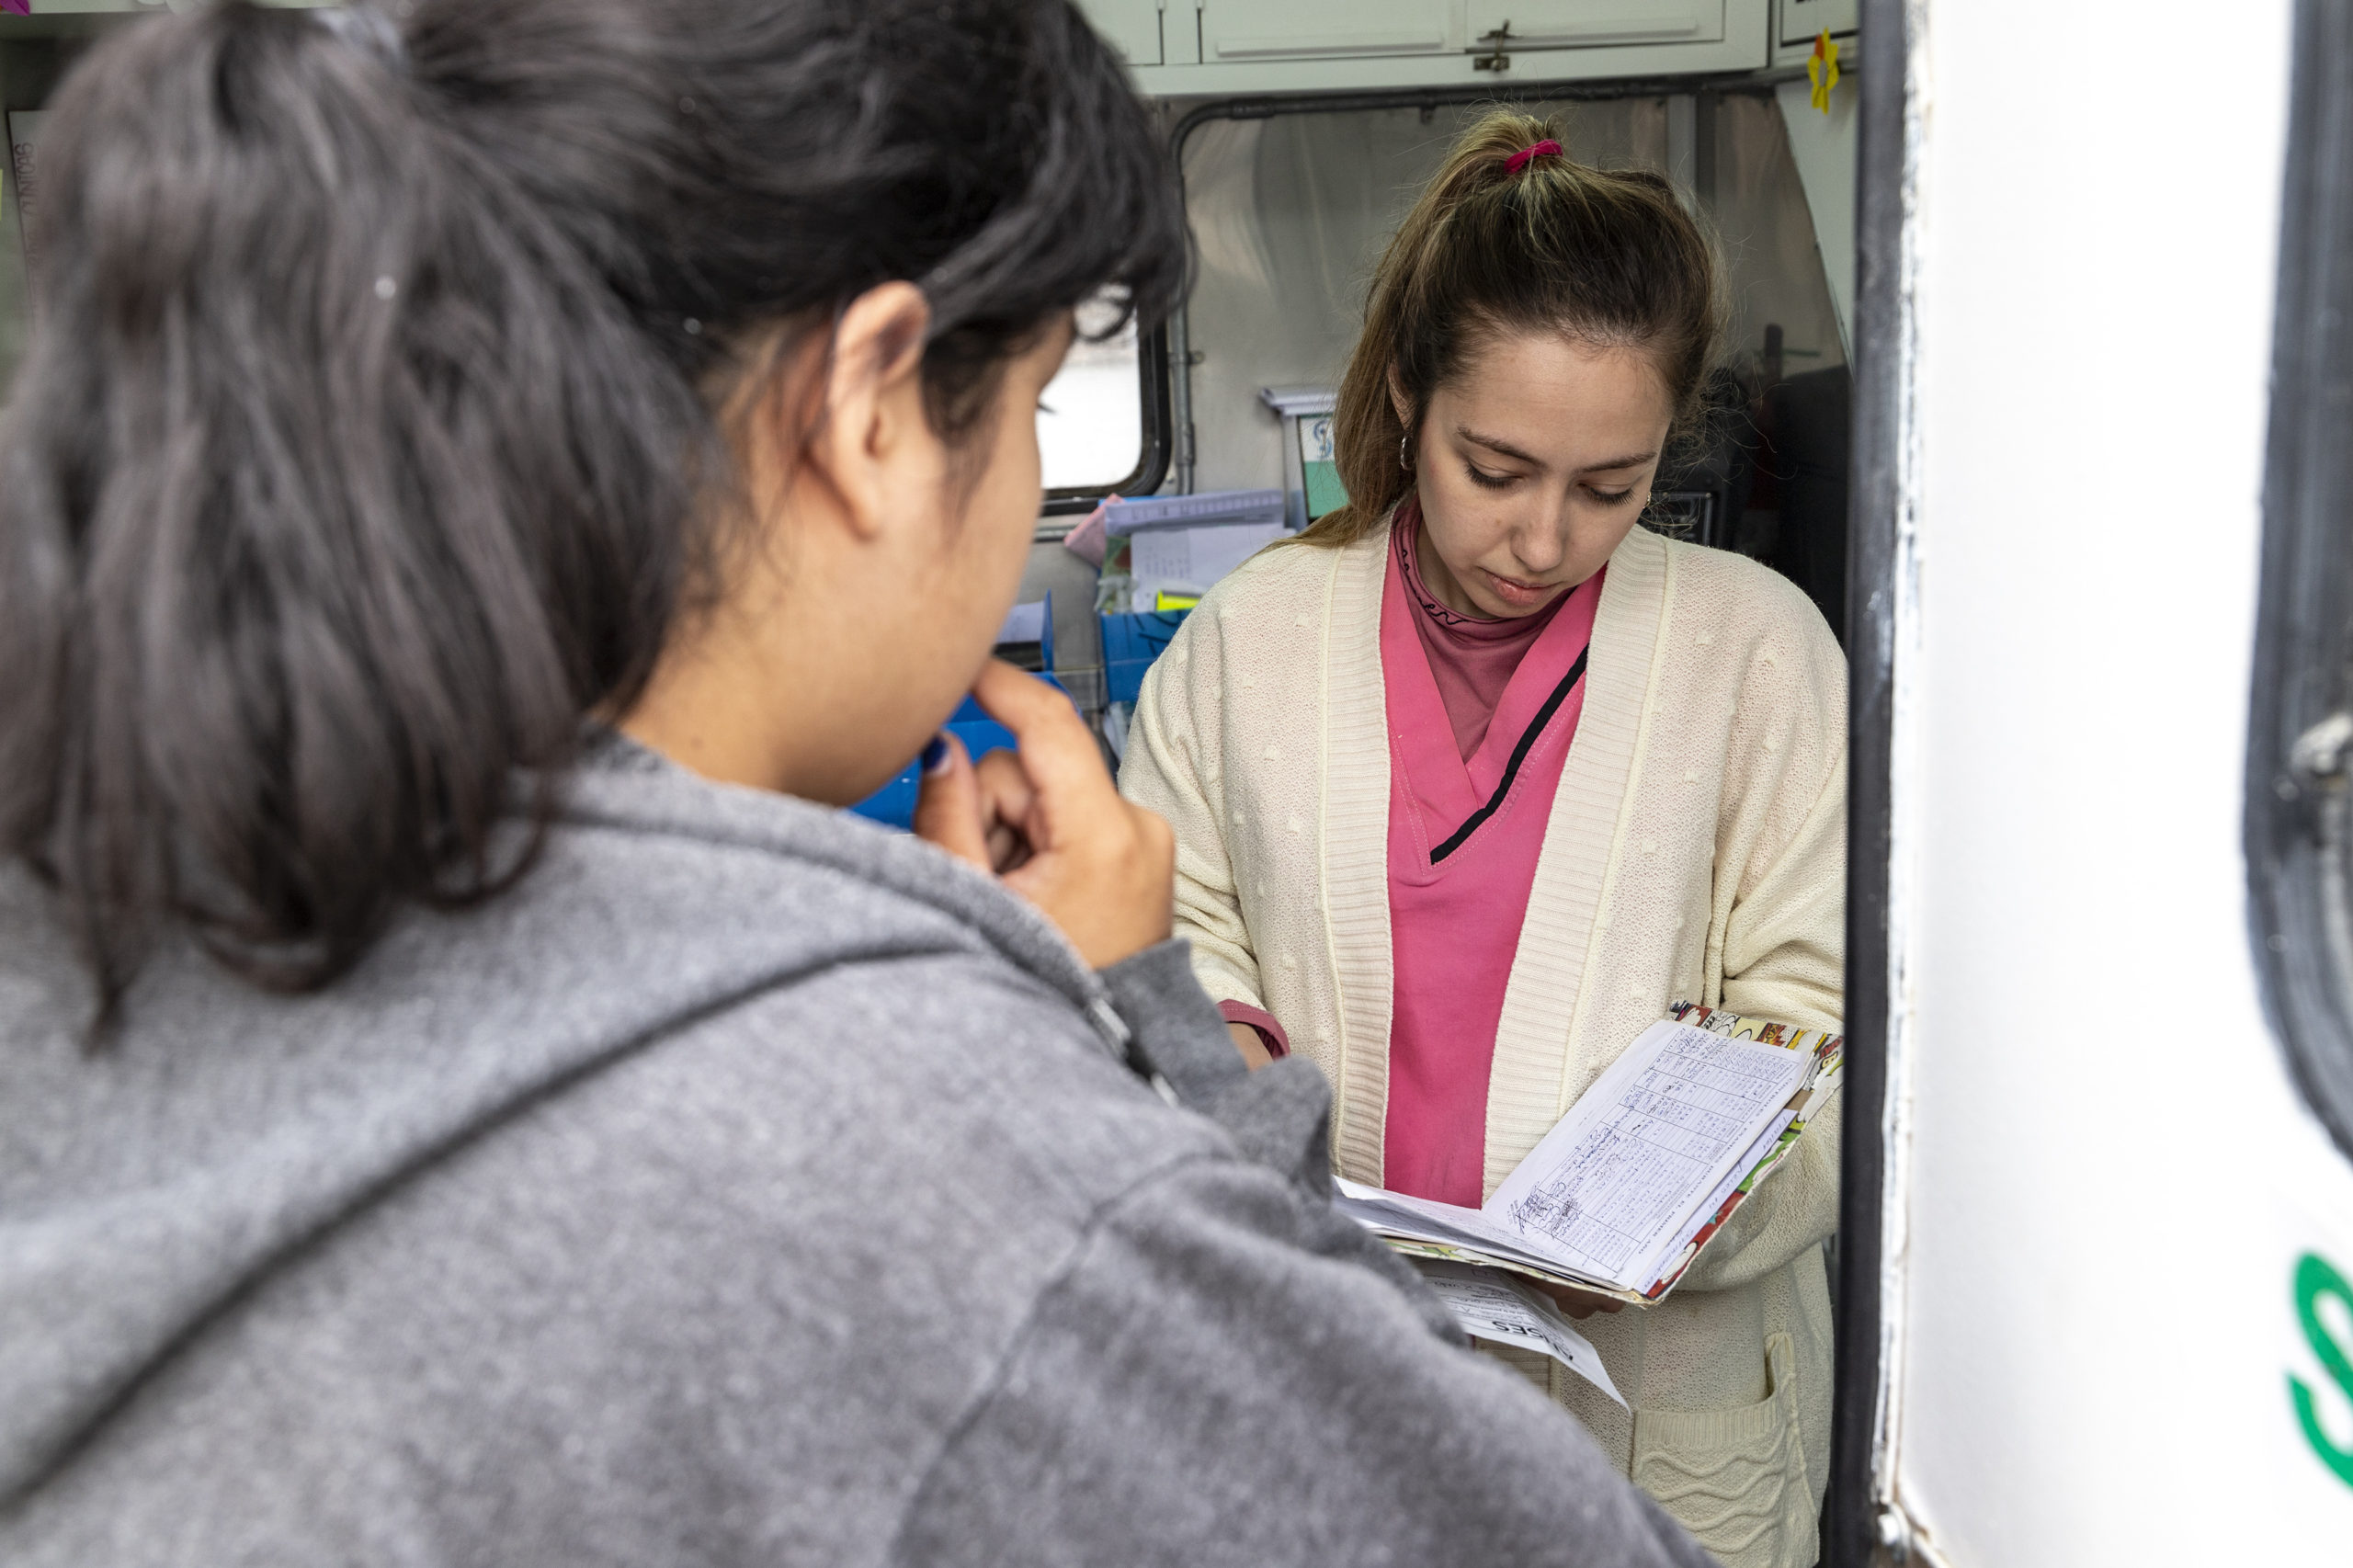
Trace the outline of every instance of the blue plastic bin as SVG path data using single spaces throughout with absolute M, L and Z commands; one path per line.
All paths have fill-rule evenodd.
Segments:
M 1190 610 L 1168 610 L 1101 615 L 1100 619 L 1108 701 L 1132 704 L 1138 699 L 1144 674 L 1171 641 Z

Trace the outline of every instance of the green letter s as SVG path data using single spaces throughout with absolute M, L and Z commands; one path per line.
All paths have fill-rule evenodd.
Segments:
M 2319 1320 L 2316 1305 L 2324 1295 L 2333 1295 L 2353 1313 L 2353 1287 L 2332 1265 L 2315 1254 L 2307 1253 L 2298 1261 L 2293 1286 L 2299 1316 L 2308 1341 L 2321 1367 L 2349 1400 L 2353 1400 L 2353 1359 Z M 2318 1456 L 2339 1479 L 2353 1486 L 2353 1451 L 2337 1446 L 2325 1433 L 2317 1419 L 2312 1390 L 2292 1374 L 2289 1379 L 2292 1401 L 2304 1435 Z

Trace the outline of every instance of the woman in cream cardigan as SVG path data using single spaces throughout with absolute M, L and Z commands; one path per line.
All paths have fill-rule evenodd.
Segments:
M 1714 255 L 1660 178 L 1579 166 L 1536 119 L 1497 113 L 1467 134 L 1387 250 L 1338 404 L 1339 460 L 1353 504 L 1233 573 L 1203 600 L 1145 682 L 1120 782 L 1177 832 L 1177 927 L 1248 1057 L 1295 1050 L 1317 1061 L 1336 1085 L 1335 1165 L 1349 1178 L 1477 1205 L 1629 1042 L 1680 999 L 1824 1028 L 1841 1015 L 1846 756 L 1843 657 L 1816 610 L 1790 583 L 1742 557 L 1670 541 L 1637 527 L 1663 454 L 1694 417 L 1722 327 Z M 1663 1303 L 1587 1317 L 1585 1325 L 1631 1413 L 1546 1362 L 1523 1361 L 1629 1473 L 1733 1568 L 1809 1565 L 1828 1459 L 1832 1348 L 1823 1245 L 1836 1221 L 1836 1102 Z

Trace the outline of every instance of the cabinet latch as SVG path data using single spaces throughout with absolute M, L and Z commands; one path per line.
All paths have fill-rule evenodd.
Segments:
M 1509 69 L 1511 58 L 1506 49 L 1512 40 L 1511 23 L 1506 18 L 1500 27 L 1481 36 L 1478 42 L 1489 51 L 1476 55 L 1472 62 L 1474 70 L 1502 72 Z

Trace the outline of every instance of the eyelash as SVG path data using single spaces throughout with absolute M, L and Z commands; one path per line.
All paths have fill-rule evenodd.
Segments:
M 1498 489 L 1507 487 L 1516 482 L 1518 475 L 1493 475 L 1471 464 L 1466 464 L 1466 473 L 1473 483 L 1484 488 Z M 1614 493 L 1588 490 L 1588 494 L 1598 505 L 1614 506 L 1629 501 L 1633 491 L 1630 488 Z

